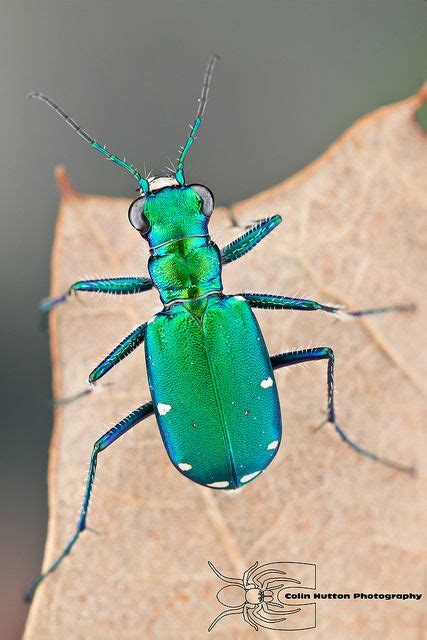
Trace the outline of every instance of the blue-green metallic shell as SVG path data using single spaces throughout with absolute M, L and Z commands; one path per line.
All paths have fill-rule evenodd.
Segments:
M 214 291 L 222 291 L 221 268 L 221 254 L 216 244 L 204 237 L 186 237 L 184 238 L 152 250 L 148 264 L 149 272 L 153 282 L 158 290 L 163 303 L 168 304 L 176 300 L 189 299 L 194 299 Z
M 281 417 L 278 394 L 269 355 L 256 319 L 247 302 L 237 297 L 214 294 L 198 301 L 178 302 L 155 316 L 147 326 L 145 343 L 148 378 L 159 428 L 170 459 L 179 471 L 195 482 L 218 489 L 234 489 L 249 482 L 268 466 L 278 449 L 281 437 Z

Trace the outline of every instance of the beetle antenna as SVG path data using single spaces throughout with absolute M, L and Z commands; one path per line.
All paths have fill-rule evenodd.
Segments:
M 63 110 L 63 109 L 47 96 L 39 92 L 32 92 L 28 94 L 28 98 L 35 98 L 45 103 L 53 110 L 86 142 L 108 159 L 122 167 L 134 176 L 134 177 L 138 182 L 140 188 L 145 192 L 149 192 L 149 183 L 133 166 L 120 159 L 104 146 L 99 145 L 94 139 L 67 114 Z
M 198 102 L 198 108 L 195 120 L 191 128 L 191 132 L 184 146 L 181 151 L 178 161 L 177 170 L 175 175 L 178 182 L 181 186 L 185 184 L 184 169 L 184 163 L 186 156 L 192 145 L 195 139 L 196 134 L 200 126 L 207 102 L 214 68 L 216 63 L 219 58 L 219 54 L 215 54 L 210 57 L 205 71 L 202 88 L 201 95 Z

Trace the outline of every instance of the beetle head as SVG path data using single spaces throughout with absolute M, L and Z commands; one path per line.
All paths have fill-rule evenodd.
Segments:
M 203 185 L 180 185 L 175 177 L 165 177 L 151 178 L 149 191 L 135 200 L 130 206 L 128 215 L 130 223 L 149 243 L 151 247 L 176 239 L 191 236 L 206 235 L 209 218 L 213 211 L 214 201 L 211 191 Z

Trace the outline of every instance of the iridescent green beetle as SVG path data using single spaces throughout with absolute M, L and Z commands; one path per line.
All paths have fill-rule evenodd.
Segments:
M 247 293 L 224 295 L 221 274 L 222 266 L 240 258 L 252 249 L 282 221 L 279 215 L 256 222 L 241 236 L 220 251 L 209 235 L 208 222 L 214 208 L 213 194 L 203 185 L 186 185 L 184 161 L 199 128 L 206 105 L 213 69 L 218 56 L 213 55 L 208 62 L 195 122 L 179 158 L 176 172 L 171 176 L 145 178 L 131 165 L 120 159 L 98 143 L 48 97 L 40 93 L 29 94 L 48 104 L 88 143 L 107 158 L 130 172 L 138 182 L 141 194 L 129 207 L 129 221 L 149 244 L 149 278 L 133 277 L 80 281 L 72 285 L 64 295 L 47 301 L 41 309 L 47 311 L 65 301 L 73 292 L 84 291 L 119 294 L 133 294 L 156 288 L 164 305 L 162 311 L 133 331 L 90 373 L 89 382 L 93 384 L 144 341 L 149 385 L 152 399 L 122 420 L 94 444 L 82 508 L 74 535 L 56 562 L 31 585 L 27 595 L 30 599 L 38 584 L 55 570 L 74 545 L 79 535 L 86 527 L 86 519 L 95 473 L 98 454 L 135 425 L 154 413 L 169 457 L 178 471 L 191 480 L 213 489 L 236 489 L 256 478 L 273 460 L 281 441 L 281 412 L 273 370 L 302 362 L 328 359 L 328 420 L 347 444 L 360 453 L 397 469 L 411 471 L 409 467 L 388 460 L 363 449 L 349 439 L 336 422 L 334 406 L 334 353 L 328 346 L 269 356 L 262 334 L 251 307 L 273 309 L 320 310 L 330 313 L 355 316 L 391 311 L 409 311 L 411 306 L 400 306 L 349 312 L 308 300 L 272 295 Z

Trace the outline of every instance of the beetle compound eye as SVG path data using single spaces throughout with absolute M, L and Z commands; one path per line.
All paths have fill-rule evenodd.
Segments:
M 147 218 L 144 214 L 144 208 L 146 197 L 142 196 L 134 201 L 129 208 L 128 214 L 129 220 L 133 227 L 139 231 L 143 234 L 147 233 L 149 229 L 149 222 Z
M 214 200 L 212 192 L 206 187 L 202 185 L 191 185 L 192 189 L 196 191 L 203 199 L 203 214 L 208 217 L 212 214 L 214 207 Z

